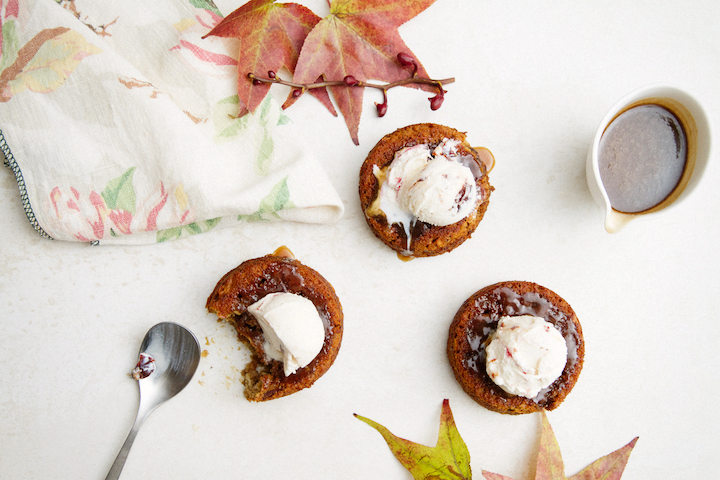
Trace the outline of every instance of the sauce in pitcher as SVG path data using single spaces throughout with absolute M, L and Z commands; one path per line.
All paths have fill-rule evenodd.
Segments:
M 656 206 L 669 196 L 678 185 L 685 169 L 687 161 L 687 138 L 682 124 L 674 114 L 664 107 L 653 104 L 645 104 L 628 109 L 613 120 L 606 129 L 600 141 L 598 158 L 601 178 L 609 197 L 612 208 L 620 212 L 631 213 L 643 212 Z

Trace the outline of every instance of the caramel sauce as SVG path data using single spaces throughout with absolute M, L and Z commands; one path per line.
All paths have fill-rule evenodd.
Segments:
M 568 351 L 568 358 L 563 374 L 571 372 L 577 367 L 578 359 L 578 347 L 580 340 L 576 327 L 571 318 L 561 311 L 555 306 L 536 293 L 530 292 L 520 295 L 506 287 L 499 287 L 486 296 L 479 297 L 476 301 L 475 307 L 479 313 L 468 323 L 467 338 L 471 349 L 464 362 L 468 369 L 487 379 L 487 383 L 499 397 L 505 397 L 512 396 L 495 385 L 486 373 L 486 348 L 489 343 L 491 334 L 498 328 L 499 319 L 503 316 L 531 315 L 541 318 L 554 325 L 564 337 Z M 541 405 L 546 398 L 549 391 L 556 388 L 564 388 L 562 376 L 550 385 L 544 389 L 532 400 Z
M 272 255 L 273 256 L 283 257 L 286 258 L 295 259 L 295 257 L 291 250 L 286 246 L 284 245 L 275 250 Z
M 411 255 L 406 255 L 400 252 L 397 252 L 397 258 L 404 262 L 408 262 L 416 258 L 417 257 L 415 257 Z
M 600 140 L 598 159 L 601 178 L 613 209 L 626 213 L 639 213 L 653 208 L 668 198 L 679 185 L 687 164 L 688 150 L 688 142 L 682 122 L 669 110 L 657 104 L 643 104 L 631 108 L 623 112 L 610 123 Z
M 495 158 L 491 151 L 484 147 L 472 147 L 478 154 L 480 161 L 485 165 L 486 169 L 486 173 L 490 173 L 495 165 Z
M 366 214 L 369 216 L 384 216 L 384 213 L 380 207 L 380 187 L 386 182 L 387 178 L 387 173 L 390 167 L 390 163 L 384 167 L 375 169 L 373 173 L 378 183 L 378 187 L 377 192 L 373 201 L 370 205 L 366 210 Z

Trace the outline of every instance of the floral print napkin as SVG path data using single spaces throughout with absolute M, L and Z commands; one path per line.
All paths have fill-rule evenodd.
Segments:
M 343 204 L 313 153 L 293 131 L 292 122 L 270 95 L 255 113 L 239 117 L 236 90 L 238 40 L 213 37 L 201 38 L 238 4 L 222 10 L 211 0 L 0 0 L 0 150 L 17 180 L 25 212 L 35 229 L 47 238 L 104 244 L 153 243 L 180 238 L 248 221 L 286 220 L 315 223 L 333 223 L 343 215 Z

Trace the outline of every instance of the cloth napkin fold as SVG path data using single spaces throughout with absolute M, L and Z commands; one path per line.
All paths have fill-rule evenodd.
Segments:
M 48 238 L 98 243 L 153 243 L 179 238 L 246 221 L 286 220 L 314 223 L 332 223 L 342 217 L 344 206 L 314 154 L 293 131 L 292 122 L 270 95 L 255 113 L 239 117 L 236 89 L 238 40 L 203 36 L 222 19 L 222 13 L 211 0 L 0 0 L 0 149 L 18 181 L 24 209 L 37 232 Z

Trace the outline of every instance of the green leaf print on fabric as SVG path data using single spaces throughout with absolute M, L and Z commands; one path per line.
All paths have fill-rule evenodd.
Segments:
M 135 191 L 132 185 L 132 178 L 136 167 L 131 167 L 121 176 L 108 182 L 101 194 L 108 208 L 112 210 L 123 210 L 135 215 L 136 205 L 136 198 Z
M 278 121 L 278 126 L 285 125 L 291 122 L 291 120 L 288 116 L 281 112 Z
M 225 98 L 217 102 L 213 108 L 212 116 L 213 122 L 216 132 L 216 140 L 221 141 L 231 140 L 247 127 L 251 116 L 247 115 L 237 118 L 239 103 L 239 99 L 238 95 L 233 95 Z
M 200 222 L 194 222 L 190 224 L 181 226 L 158 231 L 157 234 L 156 241 L 159 243 L 191 236 L 209 231 L 216 227 L 221 222 L 221 217 L 220 217 Z
M 251 133 L 258 150 L 253 167 L 254 173 L 260 176 L 264 176 L 270 173 L 275 149 L 273 134 L 274 127 L 288 124 L 291 120 L 270 97 L 266 98 L 254 114 L 248 114 L 237 117 L 239 107 L 239 99 L 237 95 L 233 95 L 217 102 L 213 108 L 213 122 L 216 132 L 216 141 L 220 142 L 233 140 L 246 132 Z
M 259 175 L 263 176 L 268 174 L 272 163 L 273 153 L 275 147 L 272 133 L 268 128 L 270 109 L 271 103 L 267 97 L 261 105 L 259 110 L 259 125 L 262 127 L 261 133 L 262 137 L 254 166 L 254 172 Z M 256 115 L 258 114 L 256 110 Z
M 17 58 L 17 54 L 19 47 L 19 43 L 16 31 L 16 21 L 12 20 L 6 20 L 1 24 L 2 32 L 2 47 L 0 53 L 0 72 L 1 72 L 14 63 Z
M 190 4 L 197 8 L 204 9 L 212 12 L 221 17 L 223 16 L 217 7 L 212 0 L 189 0 Z
M 238 215 L 238 221 L 261 221 L 278 220 L 282 218 L 276 213 L 281 210 L 295 208 L 294 204 L 290 199 L 290 192 L 287 183 L 287 177 L 285 177 L 272 188 L 269 194 L 264 197 L 261 201 L 258 210 L 254 213 L 250 215 Z

